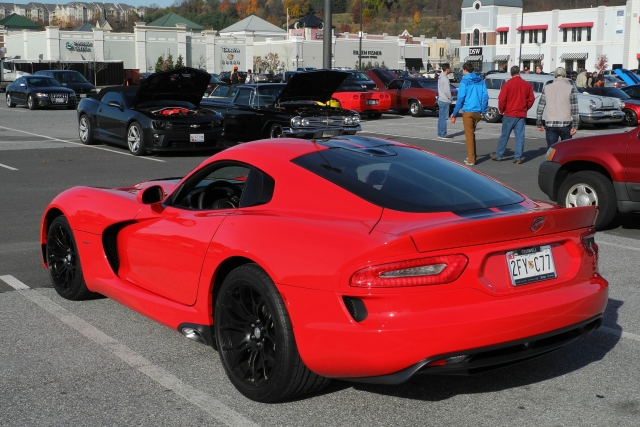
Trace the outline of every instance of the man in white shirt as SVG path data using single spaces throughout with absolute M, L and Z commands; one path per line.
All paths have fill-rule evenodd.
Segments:
M 453 101 L 450 89 L 450 84 L 448 76 L 450 72 L 450 65 L 446 63 L 441 66 L 442 70 L 438 78 L 438 102 L 439 114 L 437 130 L 438 130 L 438 139 L 452 140 L 452 137 L 447 135 L 447 121 L 449 117 L 450 106 Z

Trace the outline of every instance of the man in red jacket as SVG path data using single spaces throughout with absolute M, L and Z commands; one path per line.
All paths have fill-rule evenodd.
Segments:
M 496 161 L 502 160 L 511 132 L 515 131 L 516 149 L 513 162 L 520 165 L 523 161 L 523 157 L 525 126 L 527 112 L 532 106 L 535 100 L 533 91 L 531 85 L 526 81 L 521 78 L 519 74 L 520 70 L 519 66 L 514 66 L 510 69 L 512 78 L 505 83 L 500 91 L 498 99 L 498 109 L 503 116 L 502 121 L 502 130 L 496 152 L 489 154 L 491 158 Z

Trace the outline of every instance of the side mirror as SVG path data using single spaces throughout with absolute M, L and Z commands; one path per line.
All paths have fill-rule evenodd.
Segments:
M 161 186 L 155 185 L 146 188 L 137 194 L 137 202 L 144 204 L 153 204 L 161 202 L 164 198 L 164 192 Z
M 115 101 L 111 101 L 106 105 L 118 108 L 121 110 L 123 110 L 123 107 L 119 102 Z

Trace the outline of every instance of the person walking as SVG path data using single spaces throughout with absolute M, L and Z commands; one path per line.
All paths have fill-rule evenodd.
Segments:
M 474 73 L 474 67 L 472 63 L 466 62 L 463 66 L 463 76 L 459 85 L 456 105 L 451 116 L 451 122 L 455 123 L 458 112 L 462 111 L 466 145 L 468 156 L 464 161 L 465 165 L 474 166 L 476 161 L 476 146 L 475 129 L 482 115 L 486 113 L 488 108 L 488 94 L 485 83 L 480 76 Z
M 579 88 L 583 88 L 583 89 L 588 87 L 587 74 L 586 69 L 581 69 L 581 70 L 575 81 L 577 87 Z
M 250 84 L 255 83 L 254 76 L 251 69 L 248 69 L 247 71 L 247 75 L 245 81 L 246 84 Z
M 439 110 L 439 114 L 437 130 L 439 139 L 451 140 L 453 138 L 447 135 L 447 120 L 449 116 L 450 106 L 452 102 L 452 97 L 448 75 L 450 72 L 450 65 L 446 63 L 441 66 L 442 70 L 438 78 L 438 100 L 437 102 Z
M 497 161 L 501 161 L 503 157 L 511 132 L 513 131 L 515 135 L 516 148 L 513 163 L 520 164 L 524 161 L 523 156 L 525 133 L 525 124 L 528 110 L 534 105 L 535 97 L 531 85 L 520 77 L 520 70 L 519 66 L 513 66 L 510 71 L 512 78 L 502 85 L 498 98 L 498 109 L 503 116 L 502 121 L 502 131 L 498 143 L 496 152 L 490 154 L 491 159 Z
M 239 83 L 238 66 L 234 66 L 233 69 L 232 73 L 230 75 L 230 83 L 233 84 L 237 84 Z
M 539 101 L 537 112 L 537 126 L 539 131 L 546 131 L 546 141 L 549 148 L 559 140 L 564 140 L 571 139 L 573 135 L 577 132 L 579 124 L 579 112 L 577 95 L 578 93 L 576 89 L 566 77 L 566 72 L 564 68 L 559 67 L 554 71 L 555 80 L 551 83 L 545 86 Z M 545 123 L 544 128 L 542 124 L 543 114 L 544 114 Z

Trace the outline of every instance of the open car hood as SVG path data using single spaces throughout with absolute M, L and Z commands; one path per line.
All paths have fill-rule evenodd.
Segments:
M 290 77 L 290 78 L 278 97 L 277 102 L 308 101 L 326 102 L 331 99 L 332 95 L 349 75 L 348 73 L 330 70 L 320 70 L 316 71 L 310 71 L 297 73 Z
M 199 105 L 210 81 L 211 77 L 208 73 L 201 70 L 186 67 L 182 68 L 155 73 L 143 81 L 131 106 L 134 108 L 139 105 L 145 103 L 161 101 L 183 101 L 191 103 L 195 106 Z

